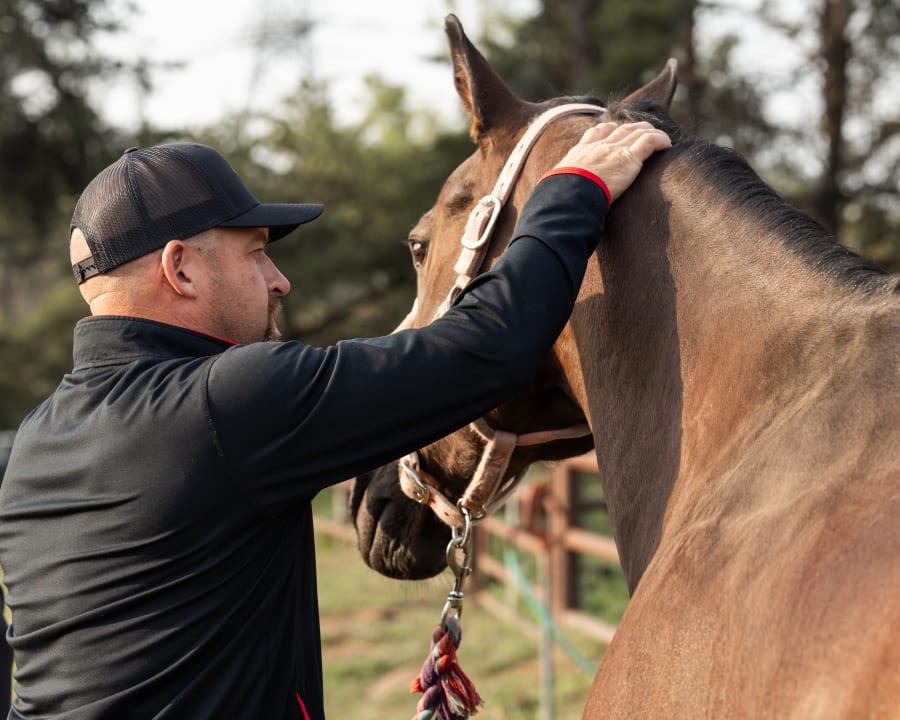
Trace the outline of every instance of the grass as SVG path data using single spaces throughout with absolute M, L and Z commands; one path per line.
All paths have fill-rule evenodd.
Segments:
M 430 581 L 409 583 L 383 578 L 365 566 L 352 543 L 318 535 L 318 574 L 324 662 L 326 709 L 329 718 L 364 717 L 412 718 L 418 698 L 407 689 L 428 654 L 431 634 L 437 623 L 452 580 L 448 573 Z M 467 597 L 462 622 L 464 636 L 457 658 L 487 703 L 478 715 L 481 720 L 535 720 L 541 703 L 539 649 L 533 628 L 534 618 L 520 621 L 502 621 Z M 553 651 L 555 680 L 553 698 L 555 720 L 578 720 L 593 678 L 558 646 Z M 568 637 L 582 654 L 599 663 L 603 649 L 590 640 Z

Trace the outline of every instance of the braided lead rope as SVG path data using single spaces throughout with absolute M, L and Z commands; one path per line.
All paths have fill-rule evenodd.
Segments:
M 454 575 L 455 581 L 443 609 L 440 623 L 433 634 L 431 650 L 419 675 L 412 683 L 411 691 L 424 693 L 418 704 L 416 720 L 463 720 L 475 714 L 482 702 L 472 683 L 462 670 L 456 658 L 456 652 L 461 640 L 461 618 L 463 607 L 465 581 L 472 572 L 474 541 L 472 517 L 464 507 L 460 507 L 465 522 L 461 528 L 453 527 L 446 551 L 447 563 Z
M 443 624 L 438 626 L 433 633 L 430 653 L 419 674 L 411 683 L 410 690 L 414 693 L 421 693 L 413 720 L 462 720 L 475 714 L 483 702 L 472 682 L 460 667 L 456 657 L 456 651 L 461 641 L 462 633 L 458 617 L 451 617 Z

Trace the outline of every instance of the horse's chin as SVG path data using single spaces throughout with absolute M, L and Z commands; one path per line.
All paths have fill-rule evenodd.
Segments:
M 429 578 L 439 574 L 446 566 L 446 547 L 450 538 L 449 528 L 439 522 L 431 510 L 410 500 L 399 490 L 397 463 L 393 463 L 358 477 L 353 482 L 350 499 L 350 511 L 357 533 L 359 549 L 363 559 L 369 567 L 383 575 L 398 579 L 417 580 Z

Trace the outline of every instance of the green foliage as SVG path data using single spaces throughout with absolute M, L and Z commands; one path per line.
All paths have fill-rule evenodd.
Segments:
M 96 170 L 109 162 L 108 130 L 86 99 L 86 81 L 100 74 L 112 72 L 113 66 L 98 57 L 90 42 L 96 32 L 116 27 L 107 16 L 107 0 L 69 0 L 65 2 L 37 2 L 33 0 L 3 0 L 0 4 L 0 53 L 4 59 L 0 71 L 0 185 L 0 245 L 4 267 L 9 261 L 31 266 L 45 257 L 42 240 L 53 234 L 60 225 L 58 198 L 76 195 Z
M 87 80 L 119 71 L 116 65 L 99 56 L 91 43 L 97 33 L 115 30 L 116 24 L 108 0 L 67 0 L 63 2 L 39 2 L 35 0 L 0 0 L 0 152 L 0 362 L 6 373 L 0 380 L 0 427 L 15 427 L 25 412 L 52 389 L 71 364 L 71 320 L 86 310 L 73 285 L 67 261 L 68 223 L 76 197 L 87 182 L 121 150 L 122 145 L 87 100 Z
M 506 18 L 506 31 L 498 41 L 492 32 L 478 43 L 498 71 L 521 96 L 535 100 L 566 94 L 596 94 L 604 97 L 631 89 L 651 71 L 659 70 L 677 43 L 681 30 L 680 23 L 696 4 L 695 0 L 679 0 L 675 2 L 660 2 L 656 0 L 634 0 L 628 2 L 566 0 L 540 2 L 535 15 L 521 20 Z
M 10 368 L 14 371 L 0 374 L 0 395 L 4 400 L 0 407 L 0 429 L 16 428 L 24 415 L 42 399 L 52 393 L 61 378 L 72 366 L 71 340 L 73 324 L 87 313 L 87 308 L 69 275 L 45 288 L 38 303 L 16 323 L 0 328 L 0 356 L 4 368 Z
M 895 90 L 900 76 L 900 4 L 892 0 L 805 0 L 806 12 L 789 17 L 778 3 L 762 0 L 760 17 L 766 26 L 808 52 L 816 61 L 800 65 L 788 77 L 787 92 L 805 83 L 820 89 L 820 98 L 801 122 L 773 127 L 772 139 L 776 152 L 767 155 L 786 157 L 798 162 L 798 149 L 814 159 L 816 169 L 804 184 L 802 170 L 782 171 L 799 188 L 785 188 L 777 178 L 772 182 L 794 202 L 817 218 L 845 244 L 867 255 L 892 271 L 900 271 L 900 122 Z M 762 163 L 763 174 L 774 164 Z

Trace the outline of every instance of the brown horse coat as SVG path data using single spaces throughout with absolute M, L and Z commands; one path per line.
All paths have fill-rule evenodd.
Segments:
M 615 205 L 570 322 L 534 385 L 489 416 L 490 424 L 519 433 L 583 417 L 589 420 L 622 563 L 633 597 L 599 670 L 584 713 L 587 718 L 900 718 L 900 283 L 837 245 L 813 221 L 786 205 L 731 152 L 683 137 L 673 149 L 651 159 L 640 178 Z M 479 148 L 449 179 L 435 207 L 410 237 L 428 245 L 428 259 L 420 271 L 416 324 L 425 324 L 448 290 L 463 219 L 449 218 L 443 207 L 463 185 L 474 201 L 488 190 L 512 145 L 540 107 L 515 98 L 471 44 L 452 15 L 447 21 L 457 86 Z M 465 429 L 420 452 L 423 469 L 434 484 L 457 497 L 477 461 L 481 441 Z M 590 121 L 578 117 L 555 124 L 536 147 L 496 232 L 506 238 L 531 187 L 581 134 Z M 366 514 L 365 494 L 389 495 L 409 518 L 389 546 L 415 552 L 416 545 L 445 541 L 445 535 L 415 536 L 423 511 L 396 492 L 396 466 L 358 481 L 352 506 L 357 519 Z M 663 112 L 675 90 L 674 66 L 610 111 L 613 118 L 647 117 L 678 134 Z M 584 451 L 577 443 L 556 443 L 550 449 L 516 451 L 510 473 L 537 459 Z M 379 568 L 391 573 L 391 558 L 385 550 Z M 362 548 L 370 560 L 377 548 Z

